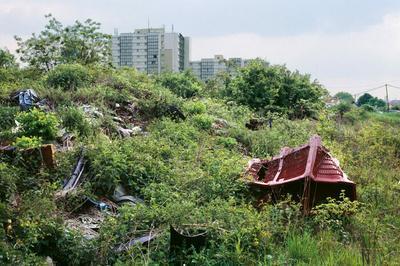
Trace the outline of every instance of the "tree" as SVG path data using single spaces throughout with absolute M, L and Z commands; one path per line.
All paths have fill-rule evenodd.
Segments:
M 339 92 L 337 93 L 336 93 L 334 97 L 338 98 L 341 102 L 354 103 L 354 98 L 350 93 L 346 92 Z
M 20 56 L 21 61 L 28 63 L 29 65 L 41 70 L 48 71 L 55 67 L 56 65 L 64 63 L 78 63 L 84 65 L 96 63 L 105 64 L 110 64 L 111 58 L 110 35 L 99 32 L 100 27 L 100 23 L 94 21 L 89 19 L 82 23 L 77 21 L 71 26 L 64 26 L 50 14 L 45 16 L 49 20 L 44 30 L 37 35 L 34 32 L 31 37 L 24 41 L 22 38 L 15 36 L 18 46 L 17 52 Z
M 1 49 L 0 47 L 0 68 L 9 68 L 16 67 L 17 65 L 14 55 L 10 53 L 8 49 Z
M 254 60 L 246 67 L 241 69 L 238 74 L 229 85 L 227 96 L 231 94 L 230 98 L 241 104 L 246 105 L 257 111 L 264 113 L 271 111 L 276 112 L 286 113 L 292 118 L 301 118 L 312 115 L 315 111 L 323 107 L 323 103 L 321 97 L 327 92 L 315 81 L 311 83 L 309 75 L 301 75 L 298 71 L 292 72 L 284 66 L 275 65 L 273 66 L 266 65 L 264 61 L 258 60 Z
M 367 93 L 364 93 L 357 101 L 357 106 L 369 105 L 378 108 L 383 108 L 386 106 L 386 102 L 383 100 L 373 96 Z
M 343 119 L 343 115 L 351 110 L 352 106 L 351 103 L 350 103 L 346 101 L 341 101 L 337 106 L 336 104 L 335 108 L 340 117 L 341 121 Z
M 369 102 L 373 97 L 373 96 L 368 93 L 363 94 L 359 99 L 358 99 L 356 104 L 358 105 L 356 106 L 360 106 L 364 104 L 368 104 Z

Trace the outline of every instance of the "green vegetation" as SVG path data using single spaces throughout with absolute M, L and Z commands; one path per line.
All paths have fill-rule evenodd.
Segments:
M 341 102 L 354 103 L 354 98 L 350 93 L 346 92 L 339 92 L 335 94 L 335 97 L 339 99 Z
M 35 108 L 27 112 L 20 112 L 16 117 L 16 121 L 20 123 L 21 130 L 20 134 L 23 136 L 34 137 L 38 137 L 44 140 L 53 140 L 56 138 L 58 129 L 57 128 L 58 124 L 58 120 L 55 115 L 50 113 L 46 113 Z
M 366 93 L 364 94 L 358 98 L 356 105 L 359 106 L 368 105 L 374 108 L 383 109 L 387 106 L 386 105 L 385 101 L 376 97 L 374 97 L 368 93 Z
M 86 68 L 80 65 L 76 64 L 66 64 L 64 65 L 60 65 L 56 67 L 48 73 L 47 80 L 48 85 L 52 87 L 58 88 L 59 87 L 65 90 L 75 90 L 79 87 L 85 86 L 89 83 L 90 79 L 90 75 Z
M 394 265 L 400 261 L 399 220 L 400 115 L 396 113 L 378 113 L 373 109 L 359 108 L 349 103 L 343 95 L 341 104 L 330 108 L 324 108 L 325 89 L 307 75 L 289 71 L 286 67 L 269 65 L 256 60 L 232 77 L 223 74 L 206 84 L 199 82 L 189 73 L 148 76 L 128 68 L 114 69 L 100 64 L 90 64 L 72 56 L 67 48 L 58 51 L 48 72 L 41 71 L 49 58 L 33 57 L 32 50 L 26 51 L 30 68 L 0 66 L 6 78 L 1 79 L 0 104 L 0 142 L 18 146 L 15 157 L 0 156 L 0 265 L 44 265 L 48 256 L 59 265 L 165 265 L 179 263 L 178 258 L 169 255 L 169 225 L 179 227 L 190 226 L 207 231 L 207 247 L 198 251 L 184 250 L 186 265 Z M 339 200 L 330 199 L 313 209 L 311 215 L 303 216 L 300 205 L 288 198 L 276 203 L 258 204 L 246 185 L 243 176 L 248 160 L 255 157 L 270 158 L 285 146 L 293 147 L 303 144 L 314 134 L 319 134 L 333 155 L 338 158 L 344 171 L 357 183 L 358 201 L 352 202 L 343 197 Z M 106 214 L 94 239 L 87 239 L 81 231 L 69 225 L 66 220 L 79 210 L 86 197 L 96 199 L 111 198 L 117 185 L 122 185 L 129 194 L 143 199 L 143 204 L 125 205 L 119 208 L 116 214 Z M 41 141 L 55 143 L 60 129 L 75 134 L 72 148 L 57 150 L 57 167 L 50 169 L 42 165 L 33 168 L 23 157 L 23 149 L 40 145 Z M 49 112 L 35 109 L 22 112 L 8 96 L 26 86 L 34 88 L 41 98 L 47 98 Z M 81 147 L 85 147 L 84 158 L 86 162 L 83 181 L 74 192 L 63 198 L 59 195 L 64 180 L 71 175 Z M 145 245 L 134 245 L 128 251 L 116 252 L 117 246 L 150 231 L 157 233 L 157 238 Z M 251 119 L 272 120 L 272 128 L 264 124 L 254 131 L 245 126 Z M 128 130 L 139 126 L 142 130 L 130 136 L 122 136 L 119 131 L 121 127 Z M 43 41 L 47 46 L 46 36 L 53 38 L 52 30 L 29 41 Z M 50 19 L 50 26 L 65 30 L 54 19 Z M 72 29 L 84 27 L 78 23 Z
M 99 32 L 100 24 L 90 19 L 83 22 L 76 21 L 72 26 L 64 26 L 50 14 L 46 16 L 48 23 L 43 31 L 39 35 L 33 34 L 26 41 L 19 37 L 15 37 L 18 43 L 18 52 L 22 61 L 27 63 L 31 66 L 41 70 L 48 71 L 59 64 L 72 63 L 77 63 L 85 65 L 96 63 L 109 64 L 111 56 L 109 46 L 110 36 Z
M 284 66 L 265 66 L 264 62 L 257 60 L 251 62 L 249 67 L 240 69 L 240 74 L 229 83 L 227 94 L 230 99 L 236 101 L 240 104 L 246 105 L 254 110 L 264 114 L 269 111 L 278 112 L 286 114 L 291 118 L 301 118 L 313 116 L 323 107 L 322 98 L 326 92 L 316 81 L 310 82 L 310 75 L 303 75 L 298 72 L 292 72 Z

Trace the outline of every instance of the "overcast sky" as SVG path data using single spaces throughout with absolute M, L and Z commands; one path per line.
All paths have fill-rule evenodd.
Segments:
M 148 19 L 152 27 L 165 26 L 168 31 L 173 23 L 175 30 L 191 37 L 192 42 L 191 57 L 195 59 L 221 54 L 226 57 L 263 58 L 274 64 L 285 64 L 291 69 L 310 74 L 333 93 L 342 90 L 354 93 L 380 85 L 386 82 L 400 86 L 400 1 L 396 0 L 227 0 L 67 0 L 0 0 L 0 47 L 7 47 L 12 51 L 16 46 L 12 36 L 28 37 L 32 32 L 39 32 L 46 23 L 44 14 L 51 13 L 66 25 L 77 19 L 82 20 L 90 18 L 102 23 L 103 32 L 112 33 L 114 28 L 118 28 L 120 32 L 127 32 L 139 27 L 147 27 Z M 400 98 L 400 89 L 389 89 L 390 98 Z M 383 90 L 372 94 L 379 96 L 384 96 Z

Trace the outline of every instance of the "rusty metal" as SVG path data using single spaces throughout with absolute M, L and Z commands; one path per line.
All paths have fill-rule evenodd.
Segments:
M 251 176 L 250 184 L 259 194 L 261 199 L 268 197 L 274 199 L 290 194 L 292 198 L 301 202 L 306 213 L 314 206 L 325 201 L 327 197 L 338 198 L 343 190 L 346 196 L 352 200 L 356 200 L 356 187 L 355 183 L 348 179 L 346 175 L 339 166 L 339 162 L 331 156 L 328 149 L 322 146 L 320 137 L 316 135 L 310 138 L 310 142 L 298 148 L 290 148 L 286 147 L 282 149 L 280 155 L 268 160 L 253 159 L 249 164 L 247 173 Z

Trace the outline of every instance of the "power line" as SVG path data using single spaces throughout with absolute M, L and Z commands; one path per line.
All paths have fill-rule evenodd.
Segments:
M 359 92 L 353 95 L 355 96 L 369 92 L 379 89 L 385 87 L 385 85 L 380 85 L 382 86 L 372 88 L 364 91 Z
M 388 84 L 389 87 L 393 88 L 400 89 L 400 87 Z

